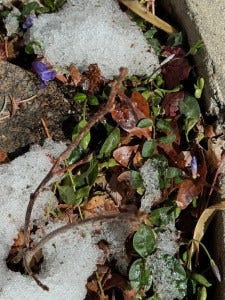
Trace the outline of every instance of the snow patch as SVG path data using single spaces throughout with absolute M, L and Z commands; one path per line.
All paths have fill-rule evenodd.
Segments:
M 146 74 L 150 75 L 159 66 L 157 56 L 153 53 L 153 49 L 148 45 L 141 31 L 135 23 L 130 20 L 126 13 L 122 12 L 118 4 L 115 0 L 95 0 L 91 1 L 87 0 L 69 0 L 58 13 L 40 15 L 34 22 L 34 26 L 29 29 L 26 39 L 28 42 L 35 40 L 41 43 L 44 49 L 44 55 L 53 65 L 63 67 L 68 66 L 73 63 L 82 71 L 86 70 L 90 64 L 97 63 L 105 77 L 110 78 L 118 74 L 119 67 L 128 67 L 130 74 L 142 75 Z

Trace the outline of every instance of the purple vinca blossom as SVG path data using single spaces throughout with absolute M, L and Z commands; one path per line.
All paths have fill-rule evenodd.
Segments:
M 56 73 L 56 71 L 55 70 L 50 68 L 42 62 L 38 61 L 34 61 L 32 64 L 32 66 L 34 70 L 38 75 L 42 81 L 41 87 L 45 87 L 46 82 L 55 79 Z
M 198 169 L 197 160 L 196 156 L 193 156 L 191 162 L 191 166 L 192 178 L 195 179 L 197 178 L 197 173 Z
M 24 29 L 27 29 L 33 26 L 34 19 L 36 19 L 36 16 L 34 15 L 31 15 L 27 16 L 25 21 L 22 25 L 23 30 Z

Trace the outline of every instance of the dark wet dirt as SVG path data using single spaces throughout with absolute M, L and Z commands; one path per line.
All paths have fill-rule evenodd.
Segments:
M 10 154 L 16 153 L 28 148 L 30 145 L 35 143 L 42 144 L 47 137 L 46 132 L 40 119 L 44 119 L 50 134 L 55 141 L 64 141 L 70 137 L 75 121 L 75 115 L 74 108 L 70 101 L 65 98 L 62 92 L 55 82 L 49 82 L 45 88 L 41 88 L 39 79 L 34 74 L 8 62 L 0 61 L 0 146 L 4 151 Z M 24 103 L 20 103 L 20 101 L 32 97 L 32 99 Z

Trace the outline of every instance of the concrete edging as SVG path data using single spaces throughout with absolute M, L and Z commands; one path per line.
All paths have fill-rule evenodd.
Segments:
M 182 25 L 182 30 L 186 32 L 189 44 L 193 45 L 196 41 L 201 39 L 205 45 L 205 49 L 200 51 L 194 58 L 195 65 L 198 76 L 204 77 L 205 81 L 205 87 L 203 96 L 204 102 L 205 114 L 211 116 L 215 120 L 217 133 L 224 132 L 225 126 L 225 98 L 224 94 L 225 88 L 225 25 L 225 2 L 218 0 L 211 1 L 207 0 L 195 1 L 197 0 L 161 0 L 160 4 L 170 15 L 175 17 L 178 23 Z M 215 260 L 219 267 L 222 277 L 222 282 L 216 285 L 213 292 L 213 299 L 218 300 L 225 300 L 225 212 L 219 212 L 216 216 L 212 226 L 210 226 L 212 235 L 211 236 L 213 244 L 214 256 Z M 225 164 L 224 162 L 218 181 L 218 193 L 216 197 L 220 201 L 225 199 Z M 219 148 L 221 152 L 225 150 L 225 140 L 224 138 L 219 141 Z

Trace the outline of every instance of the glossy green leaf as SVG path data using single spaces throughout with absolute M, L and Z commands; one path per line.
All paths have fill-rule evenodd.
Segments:
M 150 119 L 146 118 L 141 120 L 140 120 L 137 125 L 139 128 L 143 128 L 152 126 L 153 125 L 153 121 Z
M 205 286 L 201 287 L 198 288 L 197 300 L 206 300 L 207 298 L 207 290 Z
M 27 4 L 23 5 L 23 8 L 21 13 L 23 16 L 27 16 L 34 12 L 38 12 L 39 8 L 40 10 L 40 4 L 39 6 L 38 2 L 34 1 L 33 2 L 25 3 Z
M 147 291 L 148 290 L 149 290 L 152 284 L 152 278 L 150 270 L 146 265 L 143 259 L 140 258 L 133 262 L 133 263 L 130 268 L 129 273 L 129 278 L 132 289 L 133 287 L 137 292 L 141 290 Z
M 143 188 L 143 180 L 141 175 L 140 172 L 136 171 L 131 171 L 131 183 L 132 187 L 136 189 L 141 188 Z
M 140 256 L 145 257 L 153 252 L 156 246 L 156 242 L 155 235 L 154 231 L 148 226 L 144 224 L 142 224 L 134 235 L 133 240 L 133 246 L 135 250 Z
M 168 167 L 166 170 L 166 175 L 164 175 L 168 178 L 172 178 L 170 179 L 177 177 L 181 177 L 182 175 L 182 171 L 179 169 L 175 167 Z
M 178 259 L 171 255 L 165 254 L 161 251 L 157 251 L 150 256 L 147 262 L 152 273 L 154 286 L 153 285 L 153 289 L 158 296 L 162 299 L 175 299 L 179 300 L 184 299 L 187 293 L 187 278 L 186 273 L 183 267 Z
M 85 127 L 87 125 L 87 121 L 83 119 L 75 126 L 74 130 L 73 128 L 72 136 L 72 140 L 76 140 L 75 139 L 78 135 Z M 83 138 L 81 141 L 79 146 L 84 150 L 86 150 L 89 144 L 91 139 L 91 135 L 89 131 Z
M 75 192 L 73 188 L 73 187 L 66 185 L 62 186 L 58 186 L 58 189 L 59 195 L 63 202 L 70 205 L 74 205 L 75 196 Z
M 155 140 L 151 139 L 152 140 L 145 141 L 145 143 L 143 145 L 141 154 L 143 158 L 145 158 L 152 157 L 154 153 L 155 147 L 156 145 Z
M 162 132 L 167 132 L 172 130 L 170 123 L 170 120 L 163 119 L 159 119 L 156 124 L 156 128 L 159 130 L 164 131 Z
M 25 52 L 28 54 L 33 54 L 37 52 L 41 52 L 42 48 L 42 47 L 41 43 L 35 40 L 34 40 L 30 42 L 26 45 L 25 50 Z
M 176 47 L 177 46 L 181 46 L 183 43 L 183 35 L 181 31 L 180 32 L 169 34 L 167 41 L 167 43 L 168 45 Z
M 115 160 L 114 158 L 110 158 L 109 160 L 104 162 L 100 164 L 99 165 L 99 169 L 101 170 L 105 168 L 110 168 L 118 165 L 118 164 Z
M 75 102 L 80 103 L 84 103 L 82 102 L 86 101 L 87 97 L 87 95 L 83 93 L 78 92 L 78 93 L 75 94 L 73 98 Z
M 176 136 L 173 134 L 171 135 L 169 135 L 164 137 L 160 137 L 158 140 L 159 143 L 166 144 L 171 144 L 176 140 Z
M 91 190 L 90 186 L 85 186 L 83 187 L 78 189 L 75 193 L 74 199 L 74 203 L 72 204 L 76 205 L 80 205 L 82 201 L 86 199 L 89 196 L 90 188 Z
M 117 147 L 120 142 L 120 132 L 119 128 L 115 128 L 109 135 L 106 139 L 102 146 L 100 150 L 99 157 L 100 158 L 109 157 L 113 150 Z
M 191 278 L 200 284 L 206 287 L 210 287 L 212 285 L 202 274 L 194 273 L 192 275 L 191 273 Z
M 198 102 L 195 97 L 188 95 L 186 95 L 184 100 L 179 102 L 179 105 L 180 113 L 184 115 L 186 118 L 199 119 L 200 115 L 200 108 Z
M 155 209 L 150 213 L 150 217 L 149 218 L 152 223 L 157 226 L 165 226 L 170 223 L 174 223 L 175 221 L 178 217 L 180 213 L 180 209 L 176 207 L 172 206 L 168 206 L 170 207 L 163 207 Z
M 88 99 L 88 104 L 92 106 L 98 106 L 99 105 L 99 101 L 97 97 L 95 96 L 89 96 Z
M 67 160 L 68 165 L 69 165 L 76 162 L 77 161 L 81 158 L 81 153 L 80 149 L 74 149 L 71 154 L 69 158 Z

